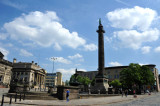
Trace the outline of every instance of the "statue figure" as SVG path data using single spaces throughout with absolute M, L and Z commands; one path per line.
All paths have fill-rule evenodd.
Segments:
M 101 18 L 99 18 L 99 25 L 101 25 Z

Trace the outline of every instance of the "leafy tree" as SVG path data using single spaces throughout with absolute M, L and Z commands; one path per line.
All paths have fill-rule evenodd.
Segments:
M 67 86 L 69 85 L 69 81 L 67 79 L 65 82 L 66 87 Z
M 123 85 L 122 86 L 126 88 L 131 88 L 132 86 L 132 85 L 136 84 L 136 85 L 140 83 L 140 76 L 141 78 L 140 71 L 140 67 L 142 67 L 138 64 L 131 63 L 128 68 L 123 69 L 120 73 L 120 81 Z
M 138 64 L 131 63 L 128 68 L 123 69 L 120 73 L 120 82 L 121 82 L 123 87 L 130 88 L 132 88 L 133 85 L 137 85 L 139 86 L 139 90 L 140 89 L 142 85 L 153 84 L 154 84 L 154 77 L 152 73 L 148 67 L 146 66 L 141 66 Z
M 90 84 L 91 82 L 91 80 L 87 77 L 83 77 L 78 75 L 76 78 L 75 75 L 72 75 L 70 79 L 70 82 L 78 81 L 77 82 L 86 86 Z
M 114 80 L 109 84 L 111 85 L 115 88 L 119 88 L 121 85 L 120 81 L 116 79 Z
M 154 76 L 153 74 L 147 66 L 142 66 L 141 69 L 141 73 L 142 79 L 141 80 L 143 85 L 153 85 L 155 81 Z
M 89 85 L 91 82 L 91 80 L 87 77 L 78 76 L 77 78 L 78 82 L 84 85 Z
M 93 78 L 91 82 L 91 85 L 94 86 L 95 84 L 95 78 Z

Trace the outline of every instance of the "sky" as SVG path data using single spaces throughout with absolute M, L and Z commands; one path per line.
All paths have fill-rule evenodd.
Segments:
M 160 70 L 160 18 L 160 0 L 91 0 L 0 0 L 0 51 L 5 55 L 5 59 L 12 62 L 13 58 L 17 58 L 17 62 L 29 62 L 33 61 L 39 65 L 43 68 L 49 73 L 54 72 L 61 72 L 63 75 L 63 81 L 68 80 L 71 75 L 75 73 L 76 67 L 78 71 L 93 71 L 97 70 L 98 66 L 98 34 L 96 31 L 98 28 L 99 23 L 98 22 L 99 18 L 101 18 L 101 22 L 105 31 L 104 36 L 105 62 L 105 67 L 129 65 L 130 63 L 149 64 L 155 64 L 157 69 Z

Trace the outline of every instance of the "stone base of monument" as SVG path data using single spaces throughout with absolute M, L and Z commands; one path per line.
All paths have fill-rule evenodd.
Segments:
M 91 86 L 91 94 L 108 94 L 108 90 L 109 86 L 108 83 L 108 79 L 104 78 L 96 78 L 95 81 L 95 85 L 93 86 Z

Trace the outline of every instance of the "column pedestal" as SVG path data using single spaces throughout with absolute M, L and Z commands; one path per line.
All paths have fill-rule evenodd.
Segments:
M 100 94 L 98 93 L 103 94 L 107 94 L 108 92 L 109 85 L 108 84 L 108 79 L 106 78 L 96 78 L 95 81 L 95 85 L 91 87 L 91 93 L 94 94 Z

